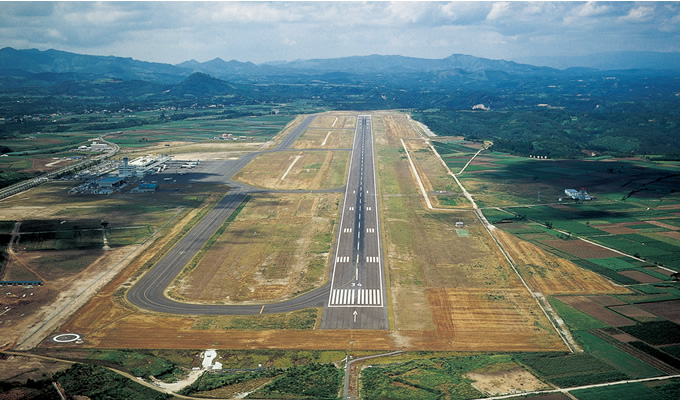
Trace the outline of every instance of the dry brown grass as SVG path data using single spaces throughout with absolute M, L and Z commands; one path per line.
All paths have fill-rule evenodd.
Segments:
M 430 346 L 439 349 L 465 348 L 471 350 L 494 348 L 507 350 L 523 348 L 561 349 L 562 343 L 543 313 L 499 252 L 484 229 L 471 212 L 428 212 L 417 194 L 413 179 L 399 150 L 402 137 L 413 137 L 414 133 L 409 126 L 403 127 L 403 117 L 388 115 L 374 120 L 378 142 L 384 142 L 387 149 L 379 151 L 380 180 L 387 183 L 382 189 L 383 199 L 381 205 L 395 326 L 407 346 Z M 414 151 L 423 178 L 432 186 L 429 174 L 441 174 L 443 168 L 428 148 L 415 141 L 407 141 L 409 148 Z M 455 230 L 455 222 L 463 220 L 469 237 L 460 237 Z M 406 332 L 421 330 L 421 337 L 413 337 Z M 432 341 L 429 345 L 422 341 Z
M 522 275 L 533 289 L 546 295 L 569 294 L 599 294 L 630 293 L 629 289 L 624 288 L 589 270 L 583 269 L 572 262 L 545 251 L 526 241 L 517 238 L 511 234 L 496 228 L 496 235 L 514 260 Z
M 350 129 L 322 128 L 314 129 L 309 128 L 296 141 L 291 147 L 298 149 L 336 149 L 340 148 L 349 149 L 352 145 L 354 130 Z
M 351 129 L 353 130 L 356 124 L 356 113 L 344 112 L 335 112 L 328 114 L 322 114 L 316 117 L 314 121 L 310 124 L 310 128 L 335 129 Z
M 190 273 L 182 275 L 171 293 L 178 298 L 194 302 L 223 303 L 250 301 L 268 301 L 286 298 L 321 285 L 327 276 L 328 256 L 331 236 L 327 233 L 335 231 L 333 220 L 337 213 L 341 193 L 325 194 L 278 194 L 254 196 L 251 200 Z
M 250 185 L 272 189 L 293 189 L 310 190 L 342 187 L 350 151 L 302 152 L 287 151 L 263 154 L 259 156 L 239 172 L 234 178 Z M 285 174 L 292 163 L 292 168 Z
M 431 149 L 429 142 L 422 140 L 407 140 L 405 143 L 425 189 L 428 193 L 429 198 L 433 207 L 445 207 L 453 205 L 457 207 L 467 208 L 471 208 L 471 204 L 464 196 L 460 188 Z

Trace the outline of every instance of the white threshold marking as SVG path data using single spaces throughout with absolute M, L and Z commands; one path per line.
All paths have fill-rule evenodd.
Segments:
M 376 263 L 379 262 L 379 257 L 375 256 L 367 256 L 366 258 L 366 262 L 372 263 Z
M 340 256 L 336 257 L 336 262 L 350 262 L 350 257 L 348 256 Z
M 381 305 L 381 289 L 334 289 L 330 301 L 331 305 Z
M 352 233 L 353 229 L 354 228 L 344 228 L 343 231 L 343 233 Z

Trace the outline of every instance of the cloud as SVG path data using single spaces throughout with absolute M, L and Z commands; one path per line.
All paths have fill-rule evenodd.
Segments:
M 499 3 L 494 3 L 491 9 L 486 18 L 487 20 L 492 21 L 498 20 L 506 16 L 510 8 L 510 2 L 497 2 Z
M 642 22 L 649 21 L 652 17 L 654 12 L 654 8 L 650 6 L 640 6 L 630 10 L 626 16 L 620 18 L 621 21 L 630 22 Z
M 598 2 L 589 1 L 586 3 L 575 7 L 572 13 L 574 16 L 581 17 L 592 17 L 602 15 L 607 13 L 611 11 L 612 6 Z
M 204 61 L 217 57 L 257 62 L 286 59 L 317 58 L 372 54 L 398 54 L 417 57 L 442 58 L 454 53 L 465 53 L 482 57 L 511 59 L 516 55 L 536 54 L 553 55 L 581 54 L 610 50 L 660 50 L 677 49 L 680 42 L 680 3 L 578 2 L 341 2 L 285 2 L 152 2 L 3 2 L 0 17 L 0 44 L 21 48 L 57 49 L 83 53 L 132 57 L 144 60 L 176 63 L 193 58 Z

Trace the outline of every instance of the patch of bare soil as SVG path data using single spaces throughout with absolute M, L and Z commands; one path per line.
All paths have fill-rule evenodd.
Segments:
M 129 262 L 128 257 L 138 246 L 125 246 L 105 253 L 84 270 L 74 275 L 67 276 L 50 281 L 44 286 L 31 289 L 25 289 L 21 299 L 35 297 L 36 301 L 17 305 L 15 318 L 3 321 L 0 331 L 4 344 L 18 344 L 22 350 L 34 347 L 41 341 L 54 329 L 79 308 L 105 284 Z M 35 295 L 23 297 L 27 290 L 31 291 Z
M 592 300 L 589 296 L 561 296 L 557 298 L 582 312 L 583 312 L 609 325 L 616 327 L 630 325 L 634 324 L 634 321 L 627 318 L 618 313 L 614 312 L 609 309 L 594 302 Z
M 71 364 L 54 360 L 50 360 L 33 357 L 25 357 L 16 355 L 4 354 L 0 356 L 0 381 L 9 383 L 11 382 L 26 383 L 27 379 L 31 379 L 35 381 L 43 379 L 47 376 L 51 376 L 55 373 L 69 368 Z
M 471 372 L 464 375 L 473 380 L 472 386 L 484 393 L 490 395 L 501 395 L 527 392 L 551 388 L 520 366 L 515 366 L 514 368 L 492 372 Z
M 515 261 L 520 271 L 531 287 L 545 294 L 595 294 L 626 293 L 630 290 L 613 283 L 598 274 L 580 267 L 570 261 L 561 258 L 541 249 L 533 244 L 515 237 L 510 233 L 500 230 L 496 230 L 496 235 Z M 556 240 L 560 244 L 573 242 L 573 246 L 582 246 L 590 244 L 577 240 L 568 241 Z

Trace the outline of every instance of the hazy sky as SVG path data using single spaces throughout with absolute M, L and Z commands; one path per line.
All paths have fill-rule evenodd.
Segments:
M 159 62 L 176 63 L 191 59 L 206 61 L 216 57 L 259 63 L 271 61 L 377 54 L 440 58 L 459 53 L 495 59 L 513 60 L 530 56 L 583 55 L 597 52 L 627 50 L 680 51 L 680 2 L 291 2 L 0 2 L 0 47 L 55 49 L 94 55 L 112 55 Z

